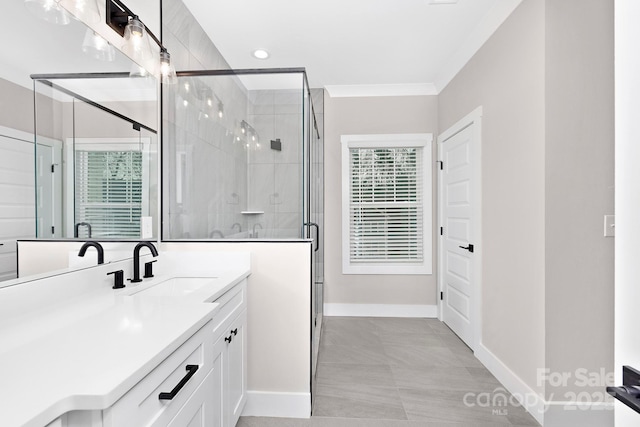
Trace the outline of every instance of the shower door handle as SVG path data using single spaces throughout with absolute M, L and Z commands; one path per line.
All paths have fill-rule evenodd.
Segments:
M 310 226 L 314 227 L 316 231 L 316 235 L 315 239 L 314 239 L 316 243 L 316 248 L 315 246 L 314 252 L 317 252 L 319 249 L 319 226 L 318 224 L 313 222 L 308 222 L 310 223 L 305 223 L 304 226 Z

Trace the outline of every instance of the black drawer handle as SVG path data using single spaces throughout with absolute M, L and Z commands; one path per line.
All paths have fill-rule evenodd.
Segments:
M 235 329 L 230 331 L 235 337 L 237 334 L 238 329 L 236 327 Z
M 225 342 L 230 343 L 232 342 L 232 339 L 233 335 L 228 336 L 230 337 L 225 337 Z
M 159 400 L 172 400 L 186 384 L 190 379 L 197 371 L 199 369 L 199 365 L 187 365 L 186 367 L 187 373 L 175 387 L 169 393 L 165 392 L 161 392 L 159 395 Z

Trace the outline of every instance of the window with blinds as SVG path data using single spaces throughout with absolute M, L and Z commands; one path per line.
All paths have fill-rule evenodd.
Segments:
M 142 183 L 143 171 L 143 153 L 139 151 L 89 151 L 75 150 L 75 210 L 76 222 L 86 222 L 91 225 L 92 237 L 99 237 L 140 238 L 140 219 L 142 215 L 143 195 Z
M 391 135 L 363 136 L 345 135 L 343 141 L 343 243 L 343 272 L 357 274 L 427 274 L 431 272 L 431 191 L 428 176 L 431 172 L 425 170 L 426 158 L 430 159 L 430 135 Z

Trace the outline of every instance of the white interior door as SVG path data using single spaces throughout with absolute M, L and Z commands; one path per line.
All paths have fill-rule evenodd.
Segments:
M 443 320 L 472 350 L 475 345 L 476 330 L 479 326 L 476 320 L 479 279 L 477 262 L 479 230 L 478 189 L 475 166 L 479 123 L 473 122 L 455 126 L 440 137 L 439 142 L 441 165 L 439 190 L 440 194 L 440 218 L 441 231 L 439 256 L 440 260 L 441 311 Z
M 16 239 L 31 238 L 35 236 L 34 184 L 33 147 L 32 136 L 25 134 L 17 134 L 12 129 L 0 129 L 0 281 L 15 278 L 17 273 L 16 246 Z

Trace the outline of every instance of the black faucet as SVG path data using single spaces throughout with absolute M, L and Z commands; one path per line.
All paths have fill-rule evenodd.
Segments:
M 80 222 L 76 224 L 75 225 L 74 236 L 75 238 L 79 237 L 79 227 L 81 226 L 85 226 L 87 227 L 88 237 L 90 238 L 92 237 L 92 233 L 91 226 L 88 222 Z
M 140 251 L 142 247 L 146 247 L 150 250 L 153 257 L 157 257 L 158 255 L 157 249 L 155 247 L 151 242 L 147 241 L 142 241 L 137 244 L 134 249 L 133 255 L 134 259 L 134 277 L 130 281 L 133 283 L 141 282 L 142 280 L 140 277 Z
M 93 247 L 96 248 L 98 257 L 98 264 L 103 264 L 104 262 L 104 252 L 103 248 L 100 243 L 99 243 L 95 241 L 86 241 L 82 246 L 78 254 L 79 257 L 84 257 L 84 256 L 86 252 L 89 247 Z

